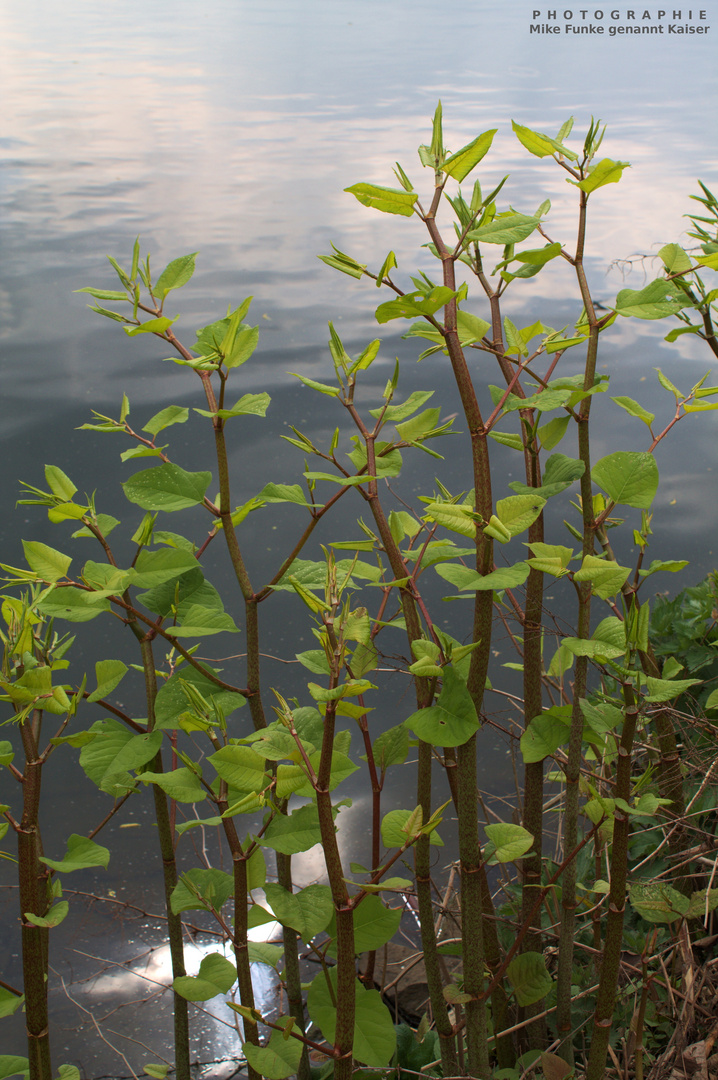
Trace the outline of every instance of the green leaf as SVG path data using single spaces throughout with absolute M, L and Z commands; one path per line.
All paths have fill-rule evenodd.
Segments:
M 38 927 L 51 928 L 60 924 L 66 917 L 69 909 L 69 905 L 67 901 L 60 901 L 50 907 L 45 917 L 40 917 L 30 912 L 25 912 L 25 920 Z
M 365 952 L 379 949 L 393 938 L 397 931 L 401 920 L 402 908 L 388 908 L 377 895 L 369 894 L 355 910 L 354 917 L 355 953 L 359 955 Z M 332 923 L 328 930 L 331 937 L 336 938 L 336 924 Z M 336 939 L 329 948 L 330 955 L 336 956 Z
M 178 621 L 177 625 L 167 627 L 166 632 L 175 638 L 204 636 L 222 632 L 239 633 L 239 629 L 227 613 L 198 604 L 186 604 L 177 614 Z
M 116 526 L 120 524 L 120 521 L 110 515 L 102 514 L 96 514 L 96 520 L 97 526 L 106 538 Z M 72 538 L 85 537 L 95 539 L 94 535 L 88 527 L 83 527 L 72 534 Z
M 187 768 L 178 768 L 166 773 L 144 772 L 140 774 L 139 778 L 144 784 L 151 783 L 156 784 L 174 801 L 186 803 L 193 803 L 204 800 L 207 794 L 195 772 Z
M 250 963 L 260 963 L 276 969 L 279 961 L 284 951 L 284 946 L 270 943 L 265 941 L 260 942 L 250 941 L 248 944 L 248 950 Z
M 712 691 L 706 700 L 705 705 L 705 709 L 714 709 L 718 707 L 718 689 Z
M 126 665 L 121 660 L 106 660 L 96 662 L 95 668 L 97 683 L 97 689 L 89 695 L 88 701 L 95 702 L 107 696 L 116 688 L 128 670 Z
M 102 613 L 110 610 L 110 603 L 105 597 L 79 589 L 55 587 L 52 591 L 44 596 L 37 606 L 38 611 L 49 618 L 66 619 L 70 622 L 88 622 Z
M 570 418 L 568 415 L 555 418 L 544 425 L 539 427 L 538 432 L 541 442 L 542 448 L 547 451 L 553 449 L 562 439 L 566 432 Z
M 603 599 L 607 599 L 619 592 L 630 573 L 630 568 L 621 567 L 618 563 L 591 555 L 587 555 L 584 559 L 580 570 L 575 572 L 574 577 L 575 581 L 587 581 L 591 583 L 593 593 Z
M 194 272 L 197 252 L 172 260 L 162 272 L 154 288 L 154 294 L 158 299 L 163 300 L 171 290 L 179 288 L 186 284 L 191 278 Z
M 33 571 L 43 581 L 54 583 L 66 577 L 72 558 L 42 543 L 22 540 L 26 560 Z
M 318 256 L 318 258 L 326 264 L 356 279 L 360 279 L 366 269 L 366 264 L 360 264 L 350 256 L 342 252 L 332 244 L 335 254 L 332 256 Z
M 184 423 L 188 420 L 189 412 L 189 408 L 173 405 L 165 408 L 153 415 L 149 421 L 143 426 L 142 430 L 154 436 L 168 427 L 178 423 Z
M 205 409 L 195 408 L 194 411 L 201 415 L 211 418 L 217 416 L 223 419 L 227 419 L 243 415 L 252 415 L 264 417 L 271 400 L 270 396 L 265 392 L 244 394 L 231 409 L 220 409 L 215 412 Z
M 431 408 L 404 422 L 396 425 L 397 432 L 402 440 L 409 442 L 418 441 L 425 437 L 437 427 L 441 413 L 441 408 Z
M 700 334 L 702 331 L 700 326 L 696 325 L 686 326 L 676 327 L 670 331 L 664 338 L 664 340 L 671 343 L 677 340 L 678 338 L 687 334 Z
M 471 697 L 466 685 L 456 673 L 452 665 L 447 665 L 443 670 L 443 685 L 436 704 L 413 713 L 405 722 L 420 739 L 431 744 L 446 747 L 463 745 L 476 731 L 481 724 Z
M 413 391 L 405 402 L 394 405 L 390 405 L 369 410 L 370 415 L 377 419 L 383 414 L 386 421 L 395 422 L 405 420 L 410 416 L 417 412 L 420 407 L 433 396 L 434 391 Z
M 233 876 L 217 868 L 193 868 L 182 874 L 172 891 L 170 899 L 172 913 L 177 914 L 187 910 L 214 910 L 218 912 L 232 895 L 234 889 Z
M 377 768 L 382 772 L 392 765 L 403 764 L 406 759 L 409 748 L 409 737 L 407 727 L 403 724 L 395 726 L 380 734 L 375 740 L 372 748 L 374 760 Z
M 291 485 L 268 483 L 259 494 L 259 498 L 264 502 L 269 503 L 282 503 L 286 502 L 293 503 L 304 506 L 310 506 L 314 504 L 307 502 L 306 494 L 303 490 L 300 485 Z
M 615 310 L 624 317 L 635 317 L 648 320 L 658 319 L 675 314 L 688 304 L 687 298 L 679 296 L 676 285 L 660 277 L 641 290 L 623 289 L 617 295 Z
M 561 713 L 552 709 L 548 709 L 532 719 L 520 739 L 520 746 L 523 758 L 525 764 L 538 762 L 555 753 L 559 746 L 567 741 L 569 734 L 569 726 Z
M 402 914 L 402 907 L 390 908 L 385 905 L 377 895 L 368 895 L 356 908 L 354 914 L 355 954 L 378 949 L 392 940 L 398 930 Z
M 519 562 L 509 567 L 503 567 L 486 575 L 481 575 L 476 571 L 466 567 L 451 563 L 444 563 L 436 566 L 436 572 L 460 590 L 483 591 L 498 591 L 508 588 L 513 588 L 524 583 L 528 576 L 530 568 L 528 562 Z
M 171 319 L 165 316 L 151 319 L 138 326 L 123 326 L 124 331 L 130 336 L 135 336 L 147 333 L 153 333 L 161 335 L 175 322 L 177 317 Z
M 646 677 L 646 685 L 649 692 L 646 701 L 651 702 L 663 702 L 672 700 L 688 690 L 692 686 L 700 684 L 702 680 L 696 679 L 663 679 Z
M 546 463 L 541 488 L 532 488 L 519 481 L 510 482 L 509 486 L 514 490 L 522 494 L 536 496 L 545 500 L 558 494 L 570 487 L 573 482 L 582 476 L 585 468 L 584 462 L 560 453 L 551 455 Z
M 485 527 L 484 532 L 505 543 L 495 524 L 496 518 L 501 526 L 508 533 L 510 538 L 519 534 L 527 529 L 539 516 L 547 500 L 534 493 L 512 496 L 496 502 L 496 515 L 491 517 L 489 525 Z
M 211 472 L 188 472 L 174 464 L 166 463 L 159 466 L 150 468 L 136 474 L 122 485 L 127 499 L 147 510 L 175 511 L 201 504 L 211 479 Z
M 472 995 L 461 991 L 456 984 L 449 984 L 443 987 L 442 993 L 447 1003 L 454 1005 L 466 1004 L 472 1000 Z
M 360 695 L 371 689 L 378 688 L 367 680 L 358 680 L 348 679 L 346 682 L 335 688 L 329 689 L 312 682 L 308 683 L 308 688 L 314 700 L 323 703 Z
M 686 560 L 652 560 L 648 568 L 639 570 L 640 577 L 646 577 L 661 571 L 676 573 L 685 568 L 690 563 Z
M 476 517 L 471 507 L 464 505 L 457 505 L 450 503 L 432 502 L 427 505 L 426 510 L 427 517 L 441 525 L 472 540 L 476 539 Z
M 571 1080 L 575 1075 L 573 1067 L 555 1054 L 547 1052 L 541 1052 L 540 1061 L 544 1080 Z
M 292 793 L 306 797 L 314 797 L 315 792 L 303 768 L 299 766 L 279 766 L 277 780 L 277 797 L 285 798 Z M 333 790 L 350 775 L 357 771 L 358 767 L 340 748 L 339 736 L 343 733 L 338 733 L 335 740 L 335 748 L 332 753 L 329 784 L 329 791 Z M 316 773 L 319 769 L 321 752 L 317 750 L 309 755 L 309 761 Z M 352 715 L 351 706 L 347 705 L 347 715 Z M 339 713 L 342 708 L 341 703 L 338 708 Z
M 259 328 L 246 325 L 240 325 L 230 349 L 221 349 L 224 356 L 224 366 L 228 369 L 233 369 L 245 363 L 254 352 L 258 344 L 259 334 Z M 268 403 L 270 398 L 265 394 L 258 395 L 247 395 L 247 397 L 255 396 L 261 398 L 266 398 Z M 264 415 L 264 412 L 255 412 L 256 415 Z M 223 340 L 220 347 L 225 344 Z
M 481 134 L 471 142 L 445 160 L 441 169 L 460 183 L 483 158 L 490 148 L 495 134 L 498 129 L 492 129 Z
M 500 823 L 485 826 L 485 832 L 494 847 L 492 858 L 501 863 L 517 861 L 532 847 L 534 840 L 533 836 L 525 829 L 518 825 L 507 823 Z
M 148 1063 L 144 1065 L 144 1074 L 156 1079 L 154 1080 L 164 1080 L 169 1070 L 170 1066 L 166 1064 Z
M 592 469 L 592 478 L 606 493 L 613 502 L 627 505 L 641 509 L 649 509 L 657 491 L 659 479 L 658 469 L 653 455 L 646 452 L 617 451 L 601 459 Z
M 119 302 L 128 302 L 128 297 L 125 291 L 101 289 L 90 287 L 84 287 L 73 291 L 76 293 L 85 293 L 91 295 L 94 299 Z
M 83 748 L 81 755 L 81 763 L 88 776 L 103 790 L 113 793 L 115 785 L 123 785 L 130 770 L 138 769 L 154 758 L 162 743 L 162 733 L 158 731 L 135 735 L 114 721 L 98 721 L 93 727 L 98 733 L 92 743 Z
M 24 1005 L 25 999 L 24 995 L 17 995 L 8 990 L 4 987 L 0 986 L 0 1018 L 12 1015 L 21 1007 Z M 1 1063 L 5 1059 L 0 1055 L 0 1071 L 2 1067 Z M 3 1076 L 14 1075 L 11 1073 L 0 1073 Z M 25 1062 L 26 1059 L 19 1059 Z
M 691 894 L 689 908 L 686 914 L 686 918 L 690 919 L 705 918 L 706 913 L 715 910 L 718 905 L 718 888 L 712 888 L 708 897 L 708 890 L 705 888 Z
M 188 698 L 183 688 L 183 682 L 188 683 L 197 689 L 206 700 L 213 701 L 226 717 L 247 702 L 241 694 L 221 689 L 202 672 L 192 667 L 183 667 L 160 687 L 155 704 L 155 719 L 157 729 L 171 729 L 179 726 L 179 717 L 188 710 Z
M 409 192 L 366 183 L 359 183 L 343 189 L 354 195 L 360 203 L 387 213 L 398 214 L 404 216 L 412 216 L 414 204 L 418 196 L 415 192 Z
M 265 887 L 267 902 L 281 924 L 290 927 L 298 933 L 306 945 L 318 934 L 326 930 L 334 914 L 334 909 L 330 887 L 320 884 L 312 884 L 296 892 L 291 893 L 278 884 L 267 883 Z
M 533 155 L 541 158 L 558 153 L 571 158 L 577 157 L 573 152 L 567 150 L 560 142 L 517 123 L 512 120 L 512 129 L 523 146 Z
M 46 465 L 44 471 L 45 478 L 53 494 L 58 498 L 66 502 L 71 501 L 74 495 L 78 490 L 67 475 L 57 466 L 50 465 Z
M 629 886 L 629 897 L 631 905 L 640 916 L 648 922 L 668 924 L 680 920 L 686 916 L 690 906 L 689 898 L 680 893 L 670 885 L 653 881 L 655 882 L 637 883 Z
M 444 286 L 436 286 L 426 292 L 420 291 L 408 293 L 394 300 L 383 303 L 376 309 L 375 318 L 381 325 L 396 318 L 412 318 L 433 315 L 457 296 L 458 292 Z
M 316 844 L 321 842 L 321 834 L 316 804 L 309 804 L 300 807 L 287 816 L 279 814 L 272 819 L 263 837 L 263 845 L 286 855 L 296 854 L 308 850 Z
M 534 557 L 527 560 L 530 567 L 537 570 L 550 573 L 556 577 L 565 576 L 568 566 L 573 554 L 572 549 L 561 545 L 553 545 L 537 542 L 528 545 Z
M 220 994 L 225 994 L 230 990 L 237 978 L 237 971 L 235 965 L 219 953 L 212 953 L 202 959 L 197 977 L 187 976 L 181 976 L 173 980 L 173 989 L 182 997 L 192 1002 L 206 1001 Z
M 396 1046 L 396 1034 L 391 1015 L 377 990 L 368 990 L 356 979 L 355 984 L 355 1021 L 353 1045 L 353 1055 L 361 1064 L 379 1068 L 389 1064 L 394 1054 Z M 311 1019 L 321 1030 L 328 1042 L 333 1043 L 335 1039 L 337 1010 L 334 1003 L 336 999 L 337 973 L 336 968 L 331 968 L 327 974 L 320 972 L 313 980 L 308 990 L 307 1007 Z M 332 990 L 328 987 L 327 979 L 331 984 Z
M 692 268 L 692 264 L 691 259 L 683 248 L 677 244 L 666 244 L 658 252 L 658 256 L 663 260 L 666 270 L 669 274 L 684 273 Z
M 545 960 L 542 953 L 528 952 L 513 958 L 507 969 L 507 975 L 515 991 L 518 1004 L 522 1007 L 527 1006 L 539 1001 L 547 995 L 553 986 L 553 982 L 546 968 Z
M 123 570 L 107 562 L 99 563 L 89 559 L 85 564 L 82 571 L 82 578 L 85 583 L 98 593 L 106 595 L 114 593 L 121 593 L 136 581 L 136 573 L 135 569 Z
M 151 551 L 145 548 L 139 554 L 134 565 L 135 573 L 134 584 L 148 589 L 153 589 L 168 582 L 174 582 L 185 573 L 196 570 L 198 566 L 196 558 L 189 552 L 174 548 L 164 548 L 155 551 Z
M 395 449 L 389 449 L 390 443 L 378 441 L 375 446 L 376 455 L 375 466 L 375 474 L 378 478 L 399 476 L 403 463 L 401 451 Z M 363 444 L 358 446 L 347 455 L 358 471 L 367 467 L 367 453 L 366 448 Z M 352 483 L 367 480 L 367 475 L 351 478 Z
M 655 368 L 659 382 L 663 388 L 672 393 L 677 401 L 683 397 L 682 393 L 678 389 L 659 368 Z
M 29 1079 L 30 1072 L 29 1067 L 29 1062 L 27 1058 L 11 1055 L 0 1055 L 0 1080 L 9 1080 L 10 1077 L 19 1076 Z
M 624 654 L 626 649 L 625 636 L 625 624 L 613 615 L 601 621 L 594 631 L 591 639 L 575 638 L 565 638 L 562 645 L 574 655 L 591 657 L 602 663 Z
M 490 437 L 500 444 L 508 446 L 518 451 L 523 451 L 523 441 L 520 435 L 516 433 L 505 433 L 494 431 L 488 433 Z M 566 417 L 567 422 L 570 418 Z
M 271 1080 L 283 1080 L 297 1074 L 303 1051 L 303 1043 L 297 1039 L 275 1030 L 271 1035 L 267 1045 L 260 1047 L 248 1042 L 243 1043 L 243 1052 L 249 1065 L 261 1076 Z M 293 1021 L 288 1017 L 280 1017 L 277 1022 L 285 1027 Z
M 229 745 L 221 748 L 207 758 L 220 777 L 225 780 L 232 788 L 245 793 L 262 791 L 268 784 L 270 780 L 265 771 L 265 759 L 253 750 L 246 746 Z
M 401 848 L 419 829 L 412 830 L 410 835 L 406 827 L 414 812 L 409 810 L 399 809 L 387 813 L 383 818 L 381 824 L 382 840 L 386 848 Z M 445 846 L 436 830 L 432 830 L 429 834 L 430 844 L 434 846 Z
M 41 856 L 39 860 L 50 868 L 63 873 L 100 866 L 106 869 L 110 858 L 110 853 L 108 849 L 83 836 L 72 834 L 67 840 L 67 851 L 62 860 L 54 860 Z
M 624 396 L 619 396 L 611 399 L 622 408 L 631 415 L 640 418 L 649 428 L 649 429 L 656 415 L 644 409 L 640 404 L 630 397 Z
M 488 224 L 472 230 L 468 234 L 469 239 L 481 242 L 504 245 L 518 243 L 525 239 L 537 228 L 541 221 L 540 217 L 527 216 L 511 211 L 504 214 L 499 214 Z
M 607 158 L 601 160 L 591 168 L 588 175 L 584 180 L 577 182 L 571 180 L 567 181 L 589 194 L 595 190 L 610 183 L 616 183 L 621 179 L 623 171 L 626 167 L 630 167 L 630 163 L 617 161 Z

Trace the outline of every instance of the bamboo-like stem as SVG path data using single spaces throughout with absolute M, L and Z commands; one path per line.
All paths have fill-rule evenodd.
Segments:
M 491 990 L 491 1006 L 492 1024 L 494 1031 L 499 1033 L 495 1036 L 495 1040 L 498 1068 L 513 1068 L 516 1056 L 510 1035 L 501 1034 L 510 1026 L 509 1015 L 509 1001 L 503 984 L 499 979 Z M 484 961 L 492 979 L 500 967 L 502 955 L 494 909 L 485 865 L 482 861 L 480 868 L 482 907 L 484 915 L 483 924 Z
M 263 729 L 267 724 L 261 697 L 258 605 L 240 547 L 232 519 L 229 469 L 223 420 L 215 415 L 213 420 L 220 499 L 220 517 L 230 560 L 245 604 L 245 629 L 247 637 L 246 655 L 248 702 L 255 730 Z
M 372 817 L 371 840 L 371 854 L 369 864 L 373 872 L 380 867 L 381 847 L 381 798 L 383 783 L 383 771 L 380 777 L 374 756 L 366 715 L 357 720 L 364 744 L 372 791 Z M 374 971 L 376 960 L 376 949 L 367 953 L 365 965 L 360 977 L 362 982 L 370 989 L 374 987 Z M 359 695 L 358 700 L 359 704 L 364 707 L 363 695 Z M 348 672 L 351 676 L 351 669 L 347 666 Z
M 482 1078 L 490 1075 L 483 986 L 484 978 L 483 901 L 480 875 L 481 853 L 478 835 L 476 737 L 457 749 L 459 845 L 461 872 L 462 944 L 464 978 L 467 992 L 475 996 L 466 1006 L 466 1023 L 469 1074 Z M 492 514 L 492 490 L 487 434 L 457 328 L 457 306 L 455 298 L 444 309 L 444 337 L 471 441 L 475 510 L 487 522 Z M 472 653 L 467 685 L 478 716 L 481 711 L 491 651 L 493 593 L 481 589 L 475 594 L 472 642 L 482 642 Z M 435 221 L 438 201 L 436 197 L 425 219 L 429 233 L 442 261 L 443 284 L 455 292 L 455 255 L 446 248 Z M 476 571 L 484 576 L 493 569 L 493 547 L 491 539 L 480 528 L 476 531 Z
M 471 942 L 471 949 L 463 948 L 463 970 L 464 992 L 474 996 L 465 1005 L 468 1074 L 481 1080 L 489 1080 L 491 1071 L 489 1063 L 484 985 L 484 952 L 483 903 L 481 884 L 481 851 L 478 833 L 476 759 L 476 734 L 457 749 L 459 801 L 459 848 L 461 871 L 461 898 L 462 942 Z
M 599 985 L 596 998 L 593 1033 L 585 1080 L 602 1080 L 605 1073 L 605 1066 L 619 977 L 627 883 L 628 861 L 629 815 L 617 805 L 614 814 L 614 826 L 611 850 L 611 881 Z M 639 711 L 632 684 L 628 681 L 623 683 L 624 709 L 624 721 L 617 762 L 615 798 L 627 802 L 630 798 L 632 753 Z M 629 669 L 632 657 L 627 657 Z
M 255 1006 L 249 955 L 248 922 L 248 855 L 242 846 L 237 833 L 234 818 L 223 818 L 223 826 L 233 863 L 234 922 L 232 936 L 232 945 L 234 950 L 238 984 L 242 1006 L 253 1010 Z M 244 1023 L 243 1028 L 246 1041 L 258 1047 L 260 1043 L 257 1025 L 252 1023 Z M 228 808 L 226 800 L 226 786 L 223 781 L 218 807 L 222 813 Z M 249 1080 L 261 1080 L 261 1074 L 247 1061 Z
M 353 907 L 348 892 L 336 835 L 330 787 L 331 770 L 336 720 L 336 701 L 329 701 L 326 706 L 320 760 L 316 780 L 316 796 L 320 830 L 326 868 L 334 905 L 336 922 L 337 980 L 336 1024 L 334 1046 L 335 1057 L 334 1074 L 335 1080 L 351 1080 L 352 1071 L 356 985 Z M 341 672 L 341 646 L 337 641 L 330 618 L 325 618 L 325 627 L 332 655 L 330 689 L 335 689 L 339 683 Z
M 668 831 L 668 849 L 679 862 L 691 844 L 690 833 L 684 820 L 685 804 L 679 747 L 671 712 L 668 708 L 657 708 L 652 717 L 660 753 L 658 765 L 658 785 L 660 797 L 670 799 L 670 808 L 666 808 L 674 820 L 674 827 Z M 648 677 L 661 678 L 661 668 L 650 640 L 646 651 L 640 650 L 638 654 L 643 671 Z M 675 879 L 674 886 L 687 897 L 693 892 L 693 883 L 690 876 L 690 864 L 685 873 Z M 639 604 L 635 589 L 627 581 L 621 589 L 627 611 L 633 610 Z M 597 537 L 609 558 L 615 559 L 604 525 L 597 529 Z
M 455 1076 L 458 1070 L 458 1063 L 455 1034 L 446 1007 L 442 992 L 442 978 L 438 954 L 432 902 L 430 844 L 429 836 L 421 836 L 415 846 L 414 860 L 418 910 L 423 956 L 434 1022 L 438 1033 L 443 1072 L 444 1076 Z M 417 783 L 417 804 L 422 808 L 423 820 L 427 821 L 431 813 L 431 781 L 432 749 L 429 743 L 420 740 L 418 750 Z
M 443 984 L 438 956 L 432 904 L 429 836 L 421 836 L 415 846 L 415 873 L 420 924 L 430 1002 L 440 1042 L 444 1076 L 454 1075 L 458 1068 L 454 1031 L 448 1015 L 442 991 Z M 378 497 L 377 483 L 374 479 L 368 483 L 368 499 L 374 520 L 394 577 L 400 580 L 411 576 L 392 534 L 382 505 Z M 417 805 L 421 806 L 424 822 L 431 817 L 431 746 L 420 740 L 418 754 L 417 781 Z M 421 623 L 414 592 L 415 586 L 412 579 L 409 587 L 400 588 L 401 602 L 409 643 L 422 637 Z M 347 407 L 365 439 L 367 450 L 368 475 L 375 475 L 375 441 L 352 406 Z M 432 692 L 428 679 L 416 677 L 415 682 L 417 708 L 426 708 L 432 701 Z
M 22 961 L 30 1080 L 51 1080 L 52 1075 L 47 988 L 49 930 L 45 927 L 36 926 L 25 917 L 27 913 L 40 917 L 46 917 L 49 904 L 49 871 L 39 860 L 42 853 L 39 819 L 42 771 L 42 762 L 38 744 L 42 713 L 37 709 L 19 725 L 25 760 L 22 780 L 23 814 L 16 829 L 18 845 L 18 873 L 21 931 Z
M 162 863 L 168 933 L 173 979 L 185 975 L 182 920 L 180 915 L 173 913 L 171 905 L 171 895 L 178 879 L 172 829 L 167 796 L 158 784 L 152 784 L 153 796 Z M 173 990 L 175 1067 L 178 1080 L 190 1080 L 191 1073 L 189 1043 L 188 1001 Z M 154 658 L 151 640 L 132 623 L 132 627 L 139 639 L 144 673 L 148 721 L 148 732 L 154 730 L 157 689 Z M 158 750 L 150 765 L 151 771 L 161 774 L 164 770 L 161 750 Z
M 562 881 L 562 907 L 557 985 L 557 1028 L 562 1040 L 559 1053 L 569 1066 L 573 1066 L 574 1054 L 572 1031 L 572 978 L 576 900 L 576 865 L 572 862 L 568 866 Z M 564 850 L 574 850 L 578 837 L 578 813 L 583 717 L 581 702 L 587 693 L 588 658 L 578 656 L 575 665 L 572 711 L 567 762 L 565 770 L 566 792 L 563 824 Z M 578 232 L 574 266 L 589 326 L 583 388 L 587 392 L 594 384 L 598 352 L 599 324 L 585 272 L 584 263 L 588 196 L 581 190 L 580 195 Z M 580 482 L 583 528 L 582 553 L 584 557 L 594 551 L 594 525 L 589 428 L 589 420 L 592 397 L 588 396 L 581 403 L 578 415 L 578 455 L 584 467 Z M 576 583 L 578 602 L 577 637 L 589 638 L 591 630 L 591 582 Z
M 299 938 L 296 932 L 290 926 L 283 926 L 284 960 L 285 978 L 289 1012 L 294 1018 L 297 1028 L 304 1037 L 306 1033 L 306 1020 L 302 994 L 301 976 L 299 966 L 298 948 Z M 276 857 L 278 882 L 288 893 L 293 891 L 291 856 L 278 852 Z M 304 1044 L 297 1072 L 297 1080 L 310 1080 L 311 1070 L 307 1048 Z

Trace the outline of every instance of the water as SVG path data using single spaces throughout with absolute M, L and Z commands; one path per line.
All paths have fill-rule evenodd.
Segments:
M 395 160 L 420 184 L 416 145 L 429 139 L 429 119 L 441 97 L 448 143 L 454 150 L 487 128 L 500 128 L 480 175 L 486 191 L 510 170 L 512 204 L 525 212 L 551 197 L 550 235 L 570 245 L 574 229 L 570 193 L 559 170 L 526 155 L 511 133 L 510 119 L 554 133 L 571 113 L 582 131 L 593 114 L 610 123 L 603 152 L 632 164 L 621 183 L 596 194 L 589 233 L 590 271 L 594 292 L 608 303 L 624 284 L 637 289 L 658 270 L 635 258 L 681 237 L 697 176 L 717 186 L 715 26 L 704 38 L 530 36 L 531 6 L 461 0 L 440 13 L 428 0 L 232 2 L 96 5 L 79 0 L 61 6 L 6 0 L 0 9 L 0 94 L 4 117 L 0 147 L 0 337 L 3 393 L 0 540 L 3 562 L 20 565 L 22 538 L 60 544 L 56 530 L 31 508 L 14 509 L 18 477 L 40 485 L 46 461 L 62 466 L 81 491 L 96 491 L 100 509 L 116 509 L 117 486 L 130 469 L 119 462 L 119 442 L 75 430 L 94 409 L 115 414 L 126 392 L 138 427 L 167 401 L 196 405 L 194 376 L 162 364 L 155 340 L 128 341 L 119 329 L 87 312 L 82 285 L 113 287 L 105 252 L 126 262 L 137 234 L 158 268 L 179 254 L 200 250 L 196 278 L 176 299 L 185 337 L 249 294 L 262 332 L 258 352 L 243 369 L 240 393 L 267 389 L 274 399 L 267 421 L 249 419 L 233 432 L 234 500 L 242 503 L 270 480 L 295 482 L 301 463 L 280 437 L 288 421 L 324 440 L 342 419 L 285 373 L 328 378 L 327 319 L 333 319 L 352 353 L 376 335 L 376 291 L 329 270 L 315 258 L 334 244 L 365 262 L 396 251 L 401 274 L 436 270 L 417 225 L 364 209 L 342 189 L 360 180 L 392 185 Z M 691 568 L 660 586 L 679 589 L 714 567 L 716 438 L 714 413 L 685 420 L 656 453 L 662 476 L 653 557 L 691 557 Z M 600 368 L 612 375 L 612 393 L 632 395 L 667 422 L 672 410 L 651 369 L 658 365 L 683 389 L 710 367 L 710 356 L 691 338 L 666 346 L 661 325 L 627 322 L 610 330 Z M 78 1001 L 98 962 L 81 956 L 97 936 L 103 948 L 94 953 L 115 967 L 153 947 L 154 924 L 111 921 L 94 906 L 91 918 L 82 906 L 56 950 L 56 965 Z M 72 887 L 104 895 L 119 887 L 129 857 L 141 910 L 159 910 L 146 803 L 136 800 L 126 833 L 113 826 L 106 842 L 117 852 L 107 875 L 76 874 Z M 449 414 L 458 407 L 437 357 L 415 366 L 416 348 L 389 323 L 362 400 L 379 394 L 398 354 L 404 389 L 438 387 L 437 402 Z M 508 300 L 506 313 L 563 327 L 579 314 L 566 275 L 555 265 Z M 127 1074 L 124 1064 L 79 1019 L 60 994 L 53 1001 L 66 1055 L 90 1076 Z M 258 583 L 272 573 L 297 514 L 272 509 L 249 520 L 246 531 L 251 574 Z M 88 815 L 100 816 L 104 803 L 78 785 L 68 797 L 61 770 L 49 777 L 46 843 L 55 855 L 52 817 L 61 816 L 63 833 L 87 830 Z M 298 603 L 287 622 L 266 615 L 268 652 L 285 660 L 312 644 Z M 482 733 L 482 783 L 497 794 L 513 785 L 505 742 L 488 727 Z M 171 429 L 173 454 L 188 468 L 209 467 L 210 438 L 197 417 L 192 426 Z M 594 455 L 638 445 L 637 422 L 600 404 L 606 424 L 597 433 Z M 388 725 L 410 710 L 407 682 L 397 677 L 375 722 Z M 132 650 L 97 621 L 80 639 L 134 662 Z M 151 1060 L 125 1038 L 141 1037 L 143 1021 L 122 1010 L 120 1044 L 133 1063 Z M 437 470 L 454 491 L 469 486 L 465 462 L 451 452 Z M 301 693 L 302 679 L 283 663 L 267 661 L 267 679 Z M 21 1017 L 4 1023 L 3 1051 L 22 1053 Z M 323 541 L 356 532 L 349 502 L 340 519 L 321 534 Z M 220 585 L 227 577 L 221 553 L 209 549 L 208 576 Z M 359 798 L 350 813 L 350 835 L 360 842 L 366 826 Z M 400 783 L 392 783 L 384 808 L 409 804 Z M 225 1048 L 217 1026 L 204 1029 L 199 1045 Z M 409 492 L 428 480 L 411 462 L 404 475 Z M 225 655 L 243 651 L 236 638 L 227 640 Z M 498 663 L 515 658 L 500 640 Z M 16 957 L 4 977 L 17 979 Z M 5 892 L 9 920 L 16 900 Z M 320 868 L 307 860 L 307 881 Z

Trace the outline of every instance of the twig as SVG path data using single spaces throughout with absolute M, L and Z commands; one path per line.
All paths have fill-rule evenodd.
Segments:
M 70 994 L 63 978 L 61 976 L 60 980 L 67 998 L 82 1012 L 90 1018 L 95 1028 L 100 1039 L 115 1053 L 120 1057 L 131 1074 L 134 1080 L 139 1080 L 139 1078 L 132 1068 L 124 1054 L 112 1044 L 109 1041 L 103 1034 L 92 1012 L 80 1005 Z

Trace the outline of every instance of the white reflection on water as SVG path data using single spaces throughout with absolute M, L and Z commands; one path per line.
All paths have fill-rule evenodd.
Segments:
M 100 974 L 77 983 L 67 982 L 68 997 L 91 1009 L 103 1028 L 120 1026 L 128 1039 L 136 1038 L 160 1045 L 171 1038 L 171 1001 L 172 967 L 169 945 L 146 949 L 136 959 L 121 963 L 112 963 L 104 958 L 94 958 L 106 965 Z M 241 1057 L 241 1045 L 236 1026 L 236 1015 L 226 1007 L 227 1000 L 236 1000 L 237 984 L 229 992 L 189 1007 L 193 1014 L 192 1037 L 194 1051 L 204 1060 L 211 1056 L 216 1060 Z M 251 969 L 256 1008 L 271 1019 L 279 1007 L 280 986 L 276 972 L 265 964 L 253 963 Z M 198 939 L 185 944 L 185 963 L 188 975 L 196 975 L 204 958 L 218 952 L 234 963 L 233 952 L 228 944 L 223 945 L 214 938 L 207 940 Z M 276 922 L 270 922 L 249 931 L 250 941 L 281 941 L 281 925 Z M 152 1009 L 152 1029 L 148 1031 L 144 1020 L 146 1004 Z M 158 997 L 163 998 L 168 1009 L 158 1009 Z M 166 1035 L 162 1035 L 163 1023 L 167 1025 Z

